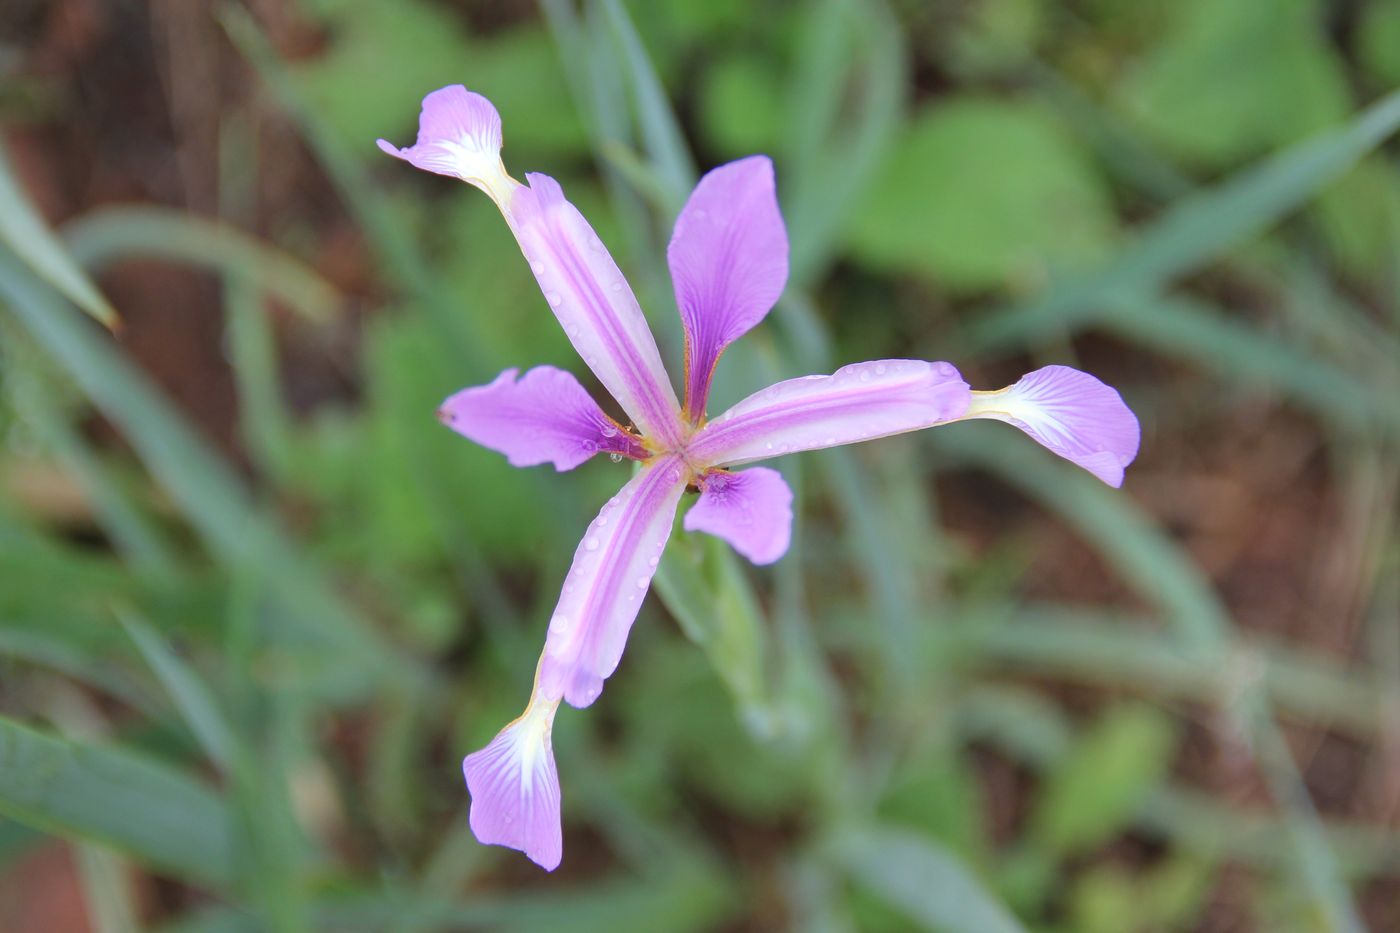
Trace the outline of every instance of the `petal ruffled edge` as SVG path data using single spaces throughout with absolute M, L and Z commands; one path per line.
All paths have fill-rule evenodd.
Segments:
M 512 191 L 521 186 L 506 173 L 500 155 L 503 143 L 501 118 L 489 99 L 460 85 L 450 85 L 431 92 L 422 101 L 417 139 L 413 146 L 400 148 L 383 139 L 376 140 L 378 147 L 387 154 L 406 161 L 420 169 L 461 179 L 482 189 L 505 210 Z
M 1061 365 L 1050 365 L 1027 374 L 1010 387 L 990 392 L 974 392 L 965 418 L 990 418 L 1014 425 L 1054 453 L 1082 467 L 1110 486 L 1121 487 L 1125 469 L 1136 457 L 1140 442 L 1140 423 L 1117 391 L 1088 373 Z
M 726 541 L 737 551 L 756 565 L 772 564 L 787 552 L 791 541 L 793 492 L 780 474 L 771 468 L 754 467 L 741 471 L 713 470 L 700 477 L 701 496 L 685 515 L 683 525 L 686 531 L 699 531 L 714 535 Z

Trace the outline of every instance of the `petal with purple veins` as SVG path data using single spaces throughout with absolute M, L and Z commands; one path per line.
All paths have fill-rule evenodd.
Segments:
M 488 99 L 459 85 L 451 85 L 429 93 L 422 102 L 417 140 L 412 147 L 398 148 L 382 138 L 376 142 L 380 149 L 423 170 L 459 178 L 482 189 L 504 209 L 513 190 L 521 186 L 507 175 L 500 157 L 503 140 L 499 114 Z
M 687 447 L 693 461 L 718 466 L 756 461 L 797 451 L 838 446 L 921 429 L 962 417 L 966 411 L 971 391 L 951 363 L 914 360 L 882 360 L 849 365 L 828 376 L 809 376 L 778 383 L 743 400 L 705 426 Z
M 765 156 L 753 156 L 715 168 L 701 179 L 677 219 L 667 253 L 677 301 L 686 336 L 686 409 L 694 419 L 703 416 L 713 370 L 724 348 L 764 319 L 781 294 L 788 276 L 789 243 L 777 201 L 772 162 Z
M 1137 455 L 1140 439 L 1140 425 L 1117 391 L 1091 375 L 1069 367 L 1053 365 L 1026 374 L 1012 386 L 994 392 L 974 392 L 965 418 L 986 418 L 1004 421 L 1019 428 L 1057 455 L 1074 462 L 1114 488 L 1122 485 L 1124 470 Z
M 650 329 L 635 296 L 609 252 L 580 212 L 565 198 L 559 184 L 547 175 L 529 174 L 529 187 L 518 190 L 511 200 L 509 216 L 522 249 L 549 304 L 576 350 L 644 435 L 667 448 L 680 442 L 679 406 Z
M 545 698 L 563 699 L 575 707 L 587 707 L 599 696 L 604 681 L 617 668 L 628 636 L 667 542 L 680 498 L 691 477 L 681 457 L 667 454 L 650 462 L 600 511 L 578 546 L 550 625 L 538 672 L 538 689 Z
M 469 825 L 479 842 L 517 849 L 549 872 L 558 867 L 562 856 L 561 795 L 551 740 L 552 724 L 559 702 L 533 698 L 525 713 L 502 730 L 488 746 L 464 758 L 463 771 L 471 798 Z
M 683 525 L 687 531 L 702 531 L 722 538 L 753 563 L 761 565 L 773 563 L 786 554 L 791 538 L 793 493 L 780 474 L 771 468 L 756 467 L 738 472 L 715 470 L 700 478 L 701 495 L 685 516 Z
M 506 369 L 491 384 L 463 389 L 447 399 L 439 410 L 439 418 L 456 432 L 481 445 L 506 455 L 511 465 L 523 467 L 552 461 L 557 471 L 571 470 L 600 451 L 642 460 L 651 455 L 637 439 L 606 415 L 570 373 L 547 365 L 532 368 L 517 380 L 518 369 Z

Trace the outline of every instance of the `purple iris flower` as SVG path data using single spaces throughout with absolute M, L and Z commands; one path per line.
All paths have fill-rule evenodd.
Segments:
M 524 467 L 549 462 L 562 472 L 602 452 L 640 462 L 641 468 L 603 508 L 582 537 L 551 620 L 527 709 L 488 745 L 464 759 L 472 831 L 481 842 L 516 848 L 550 871 L 562 860 L 560 789 L 551 744 L 552 723 L 561 701 L 580 708 L 593 704 L 615 668 L 666 545 L 682 495 L 693 487 L 700 495 L 684 517 L 684 528 L 721 537 L 756 565 L 778 561 L 790 544 L 792 492 L 778 472 L 767 467 L 733 468 L 789 453 L 848 444 L 978 417 L 1004 421 L 1115 487 L 1139 446 L 1139 424 L 1116 391 L 1085 372 L 1049 365 L 998 391 L 972 391 L 951 363 L 893 359 L 850 364 L 834 372 L 778 382 L 710 419 L 705 409 L 714 368 L 724 348 L 762 321 L 779 297 L 787 281 L 789 247 L 769 158 L 755 155 L 714 169 L 701 179 L 676 221 L 667 256 L 685 332 L 684 405 L 678 399 L 637 299 L 606 248 L 552 177 L 530 173 L 522 185 L 503 169 L 501 119 L 489 100 L 455 84 L 424 98 L 416 144 L 402 150 L 380 139 L 379 148 L 422 169 L 459 178 L 486 192 L 501 210 L 552 309 L 574 347 L 631 421 L 623 425 L 604 413 L 572 374 L 552 367 L 505 371 L 490 384 L 460 390 L 438 412 L 448 427 Z

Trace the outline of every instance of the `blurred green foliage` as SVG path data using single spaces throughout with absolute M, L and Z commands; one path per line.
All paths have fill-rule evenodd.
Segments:
M 1400 692 L 1396 442 L 1400 439 L 1400 183 L 1391 139 L 1400 115 L 1400 3 L 1359 3 L 1343 28 L 1321 0 L 802 2 L 547 0 L 531 5 L 302 0 L 288 13 L 319 38 L 314 53 L 289 57 L 242 5 L 218 7 L 217 24 L 260 97 L 216 116 L 220 131 L 220 219 L 149 207 L 96 206 L 50 232 L 7 159 L 0 167 L 0 866 L 16 865 L 54 836 L 72 842 L 95 928 L 181 930 L 698 929 L 1162 931 L 1199 928 L 1224 898 L 1271 931 L 1360 930 L 1367 894 L 1394 895 L 1400 844 L 1387 828 L 1318 811 L 1275 717 L 1378 750 Z M 1145 424 L 1143 459 L 1116 493 L 993 425 L 968 426 L 780 463 L 798 498 L 793 552 L 772 569 L 750 569 L 717 541 L 677 533 L 617 676 L 587 715 L 562 715 L 554 734 L 565 791 L 565 868 L 547 878 L 470 836 L 457 762 L 521 709 L 545 624 L 579 532 L 627 471 L 604 460 L 568 474 L 519 469 L 441 429 L 433 413 L 446 394 L 510 368 L 548 362 L 581 372 L 495 211 L 471 190 L 381 159 L 373 139 L 409 140 L 423 93 L 458 81 L 490 96 L 503 114 L 510 169 L 556 173 L 632 277 L 670 361 L 680 347 L 662 256 L 670 222 L 698 169 L 757 150 L 772 152 L 793 247 L 793 283 L 768 322 L 725 359 L 715 406 L 760 384 L 873 355 L 922 355 L 1009 374 L 1028 359 L 1103 359 Z M 1366 574 L 1353 599 L 1362 645 L 1341 661 L 1316 646 L 1256 638 L 1170 526 L 1258 476 L 1198 473 L 1194 439 L 1262 421 L 1305 436 Z M 216 275 L 237 402 L 236 463 L 83 314 L 109 315 L 93 276 L 151 258 Z M 317 269 L 320 216 L 278 216 L 265 241 L 237 231 L 270 158 L 247 127 L 248 107 L 296 128 L 374 268 L 357 290 Z M 348 396 L 293 405 L 287 347 L 330 356 L 352 373 Z M 1199 782 L 1202 732 L 1266 789 L 1253 800 Z M 970 489 L 986 510 L 1050 518 L 945 531 Z M 145 905 L 128 884 L 139 868 L 199 892 Z M 1090 567 L 1045 595 L 1067 531 Z M 327 347 L 360 310 L 348 359 Z

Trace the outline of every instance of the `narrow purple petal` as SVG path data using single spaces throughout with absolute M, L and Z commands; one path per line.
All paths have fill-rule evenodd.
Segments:
M 446 400 L 438 412 L 440 420 L 456 432 L 481 445 L 506 455 L 512 465 L 522 467 L 551 462 L 559 472 L 572 469 L 602 450 L 641 460 L 651 456 L 638 440 L 605 414 L 571 374 L 548 365 L 530 369 L 517 381 L 518 369 L 506 369 L 491 384 L 463 389 Z
M 965 418 L 989 418 L 1011 423 L 1056 454 L 1075 463 L 1113 487 L 1121 486 L 1125 469 L 1137 455 L 1140 439 L 1140 423 L 1116 390 L 1091 375 L 1067 366 L 1051 365 L 1027 374 L 1012 386 L 994 392 L 974 392 Z
M 633 292 L 607 250 L 578 210 L 566 200 L 558 183 L 547 175 L 529 174 L 529 186 L 513 194 L 508 214 L 522 249 L 547 300 L 576 350 L 645 436 L 671 448 L 680 441 L 679 407 L 653 336 Z
M 792 452 L 843 445 L 916 430 L 961 417 L 966 410 L 971 392 L 956 370 L 950 363 L 913 360 L 882 360 L 849 365 L 828 376 L 810 376 L 780 382 L 745 399 L 704 427 L 687 447 L 693 462 L 721 466 L 760 460 Z
M 410 147 L 399 148 L 382 139 L 376 141 L 380 149 L 423 170 L 459 178 L 482 189 L 504 206 L 511 191 L 520 185 L 507 175 L 501 160 L 502 132 L 499 114 L 489 100 L 457 84 L 432 91 L 423 99 L 416 144 Z
M 561 795 L 551 740 L 552 724 L 559 702 L 533 699 L 524 714 L 503 729 L 488 746 L 464 758 L 463 771 L 471 798 L 469 825 L 479 842 L 517 849 L 550 872 L 559 865 L 562 855 Z
M 684 528 L 688 531 L 702 531 L 722 538 L 753 563 L 763 565 L 775 562 L 787 552 L 791 537 L 793 493 L 776 469 L 757 467 L 739 472 L 718 470 L 707 473 L 701 480 L 701 496 L 684 517 Z
M 647 465 L 599 512 L 577 549 L 551 622 L 538 673 L 538 688 L 544 698 L 562 698 L 575 707 L 588 707 L 601 692 L 603 682 L 617 667 L 630 631 L 669 537 L 679 499 L 691 477 L 680 456 L 666 454 Z
M 788 276 L 789 243 L 776 197 L 773 166 L 768 157 L 759 155 L 723 165 L 707 173 L 699 182 L 676 221 L 667 256 L 686 337 L 686 411 L 697 420 L 704 415 L 712 372 L 724 348 L 764 319 L 781 294 Z

